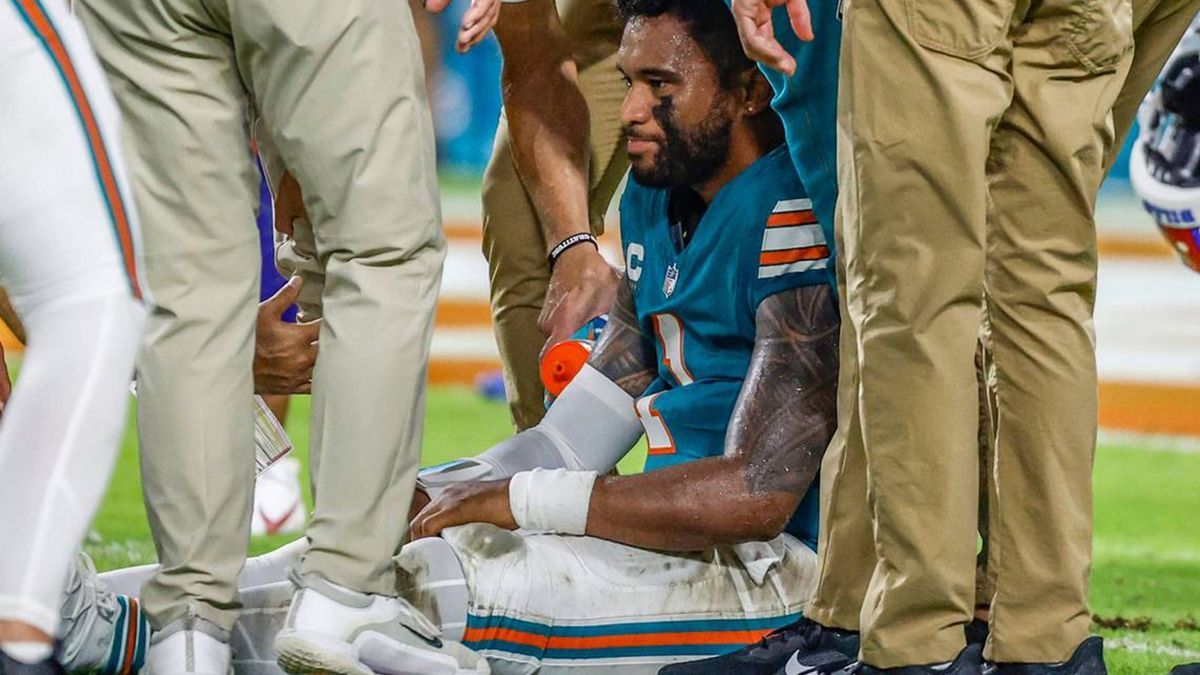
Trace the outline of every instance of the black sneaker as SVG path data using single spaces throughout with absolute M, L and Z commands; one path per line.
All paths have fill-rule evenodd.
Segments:
M 1169 675 L 1200 675 L 1200 663 L 1193 663 L 1191 664 L 1182 664 L 1175 667 L 1171 670 Z
M 984 671 L 985 675 L 1107 675 L 1103 654 L 1103 639 L 1097 636 L 1093 636 L 1084 640 L 1076 649 L 1070 660 L 1059 663 L 989 663 Z
M 802 618 L 796 622 L 780 628 L 766 635 L 762 639 L 735 652 L 702 660 L 668 665 L 659 670 L 659 675 L 700 675 L 718 673 L 729 675 L 773 675 L 782 668 L 795 653 L 837 652 L 845 655 L 847 661 L 853 659 L 858 650 L 859 638 L 858 633 L 827 628 L 807 618 Z
M 974 644 L 983 645 L 987 640 L 989 633 L 989 623 L 980 619 L 975 618 L 966 625 L 965 629 L 965 633 L 967 644 Z
M 53 657 L 49 657 L 42 661 L 32 664 L 27 664 L 12 658 L 0 649 L 0 675 L 65 675 L 63 668 Z
M 784 666 L 774 675 L 835 675 L 846 671 L 857 664 L 854 658 L 836 650 L 812 651 L 812 650 L 794 652 Z
M 861 663 L 852 665 L 841 671 L 836 675 L 980 675 L 983 667 L 982 652 L 982 646 L 978 644 L 968 644 L 950 664 L 937 664 L 891 668 L 876 668 Z

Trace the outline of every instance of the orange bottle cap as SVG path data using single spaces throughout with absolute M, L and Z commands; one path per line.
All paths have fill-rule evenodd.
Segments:
M 590 356 L 592 342 L 584 340 L 566 340 L 555 345 L 549 349 L 541 361 L 540 366 L 540 377 L 547 392 L 553 397 L 557 397 L 580 371 Z

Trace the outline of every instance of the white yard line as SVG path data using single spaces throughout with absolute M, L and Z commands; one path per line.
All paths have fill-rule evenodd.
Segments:
M 1105 639 L 1105 649 L 1116 649 L 1133 652 L 1158 654 L 1189 661 L 1200 660 L 1200 652 L 1168 645 L 1147 642 L 1128 637 L 1112 639 Z
M 1147 433 L 1119 430 L 1107 430 L 1101 429 L 1098 435 L 1098 445 L 1116 445 L 1134 447 L 1140 450 L 1186 454 L 1195 454 L 1200 453 L 1200 437 L 1164 434 Z

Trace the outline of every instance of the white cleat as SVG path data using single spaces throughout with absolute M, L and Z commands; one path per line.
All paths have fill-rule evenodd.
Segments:
M 300 462 L 294 457 L 286 457 L 279 460 L 261 473 L 256 481 L 251 529 L 251 533 L 255 535 L 292 533 L 301 532 L 305 529 L 305 507 L 302 496 L 300 480 Z
M 80 552 L 70 573 L 60 607 L 60 624 L 56 656 L 68 673 L 95 673 L 101 675 L 127 675 L 138 672 L 143 665 L 150 638 L 150 627 L 136 599 L 114 593 L 98 578 L 92 560 L 84 553 Z
M 284 627 L 275 638 L 275 649 L 280 667 L 289 673 L 332 673 L 338 675 L 475 675 L 491 673 L 486 660 L 460 643 L 440 638 L 440 630 L 404 599 L 358 593 L 309 574 L 294 594 Z
M 227 634 L 215 625 L 197 617 L 186 617 L 170 624 L 152 638 L 146 661 L 146 674 L 151 675 L 231 675 L 231 651 Z

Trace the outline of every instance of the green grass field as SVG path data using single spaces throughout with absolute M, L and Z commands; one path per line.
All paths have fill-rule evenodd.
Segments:
M 1098 450 L 1096 474 L 1096 529 L 1092 597 L 1098 632 L 1107 638 L 1109 672 L 1132 675 L 1164 675 L 1174 663 L 1200 660 L 1200 453 L 1163 450 L 1110 444 Z M 87 548 L 101 570 L 153 561 L 155 557 L 145 519 L 136 454 L 136 440 L 131 428 L 127 433 L 109 492 L 96 520 Z M 506 407 L 483 399 L 463 388 L 433 388 L 429 396 L 423 463 L 433 464 L 474 453 L 510 434 Z M 296 397 L 287 426 L 301 459 L 306 461 L 308 398 Z M 252 552 L 268 551 L 290 537 L 262 537 L 252 541 Z M 621 467 L 626 472 L 637 470 L 643 457 L 630 456 Z

